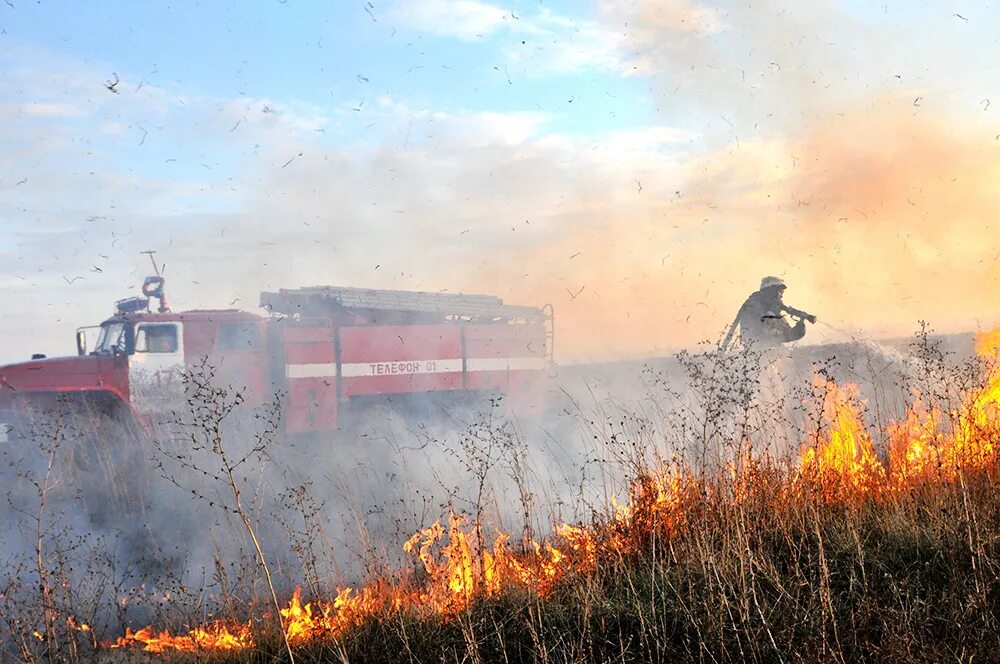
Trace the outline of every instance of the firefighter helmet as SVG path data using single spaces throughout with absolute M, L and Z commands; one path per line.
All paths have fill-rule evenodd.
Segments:
M 762 290 L 766 288 L 778 286 L 777 287 L 785 288 L 786 286 L 785 282 L 781 278 L 773 276 L 766 276 L 761 280 L 760 289 Z

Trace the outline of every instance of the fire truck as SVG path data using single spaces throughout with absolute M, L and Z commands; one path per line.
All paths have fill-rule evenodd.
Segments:
M 512 306 L 493 296 L 320 286 L 261 293 L 262 314 L 231 309 L 173 312 L 167 303 L 164 277 L 158 272 L 144 281 L 141 296 L 117 301 L 114 315 L 97 326 L 77 330 L 77 356 L 53 358 L 36 355 L 30 361 L 0 367 L 0 422 L 0 438 L 7 436 L 23 413 L 73 409 L 125 424 L 140 433 L 158 413 L 169 411 L 184 399 L 184 373 L 199 365 L 211 366 L 216 384 L 241 391 L 244 403 L 253 408 L 280 398 L 282 428 L 287 434 L 332 433 L 349 421 L 355 405 L 377 398 L 389 398 L 404 407 L 408 398 L 431 394 L 458 397 L 500 394 L 512 397 L 522 396 L 551 364 L 553 335 L 552 307 Z

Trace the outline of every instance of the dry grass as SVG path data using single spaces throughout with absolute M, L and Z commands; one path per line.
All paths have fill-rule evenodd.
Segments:
M 650 662 L 673 661 L 724 662 L 876 661 L 881 662 L 993 661 L 1000 642 L 1000 495 L 997 490 L 1000 461 L 994 453 L 958 473 L 926 473 L 886 492 L 831 495 L 828 482 L 799 475 L 797 457 L 776 455 L 774 442 L 747 444 L 772 431 L 775 419 L 787 418 L 784 429 L 804 441 L 824 436 L 819 395 L 807 388 L 791 396 L 796 408 L 762 401 L 759 391 L 760 357 L 751 353 L 729 358 L 707 353 L 680 357 L 683 379 L 648 372 L 649 401 L 631 410 L 607 401 L 582 416 L 581 427 L 592 444 L 582 481 L 591 481 L 581 502 L 593 508 L 577 525 L 587 528 L 597 545 L 592 564 L 575 566 L 544 589 L 513 583 L 497 592 L 480 592 L 457 612 L 427 611 L 416 605 L 374 611 L 337 634 L 324 633 L 294 646 L 295 662 Z M 34 519 L 37 539 L 30 565 L 6 565 L 0 595 L 0 623 L 7 631 L 3 661 L 57 662 L 181 661 L 274 662 L 290 660 L 260 561 L 287 586 L 304 582 L 307 596 L 330 595 L 329 581 L 320 574 L 318 506 L 325 498 L 312 484 L 297 486 L 284 495 L 288 533 L 286 550 L 277 542 L 258 542 L 248 507 L 212 506 L 239 519 L 254 539 L 241 556 L 218 560 L 208 582 L 212 599 L 183 581 L 158 580 L 157 594 L 170 585 L 176 594 L 141 617 L 176 632 L 216 617 L 252 624 L 256 645 L 238 652 L 150 655 L 132 650 L 108 651 L 99 641 L 119 634 L 123 620 L 137 620 L 108 610 L 120 600 L 123 575 L 113 557 L 84 571 L 65 568 L 86 559 L 46 513 L 47 481 L 41 475 Z M 529 543 L 542 521 L 521 441 L 491 416 L 474 424 L 450 449 L 471 474 L 467 513 L 477 517 L 473 541 L 489 539 L 481 534 L 502 475 L 515 502 L 515 542 Z M 949 362 L 922 334 L 905 369 L 928 401 L 957 417 L 959 394 L 981 386 L 995 368 L 981 362 Z M 684 481 L 677 503 L 668 510 L 654 507 L 647 491 L 651 468 L 665 468 Z M 886 435 L 879 424 L 891 407 L 869 402 L 869 432 L 885 460 Z M 610 478 L 627 479 L 633 488 L 628 520 L 599 497 L 626 496 Z M 223 487 L 240 496 L 249 478 L 232 472 L 235 456 L 223 460 Z M 392 563 L 371 559 L 367 578 L 400 578 Z M 66 624 L 66 616 L 91 616 L 93 631 L 79 631 Z M 183 461 L 212 475 L 207 457 Z M 1000 429 L 980 429 L 977 436 L 1000 440 Z M 219 418 L 209 418 L 202 430 L 219 433 Z M 835 379 L 835 362 L 821 369 Z M 410 572 L 410 583 L 421 583 L 420 572 Z M 907 385 L 890 386 L 905 395 Z

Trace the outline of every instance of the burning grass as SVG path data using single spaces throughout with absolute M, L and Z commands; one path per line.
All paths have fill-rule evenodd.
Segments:
M 171 661 L 200 660 L 251 662 L 287 659 L 285 641 L 298 661 L 818 661 L 897 661 L 990 660 L 1000 642 L 1000 506 L 996 444 L 1000 431 L 1000 370 L 993 345 L 975 365 L 978 378 L 932 402 L 925 394 L 912 399 L 902 418 L 879 431 L 867 423 L 858 389 L 818 373 L 813 384 L 819 426 L 806 434 L 798 456 L 788 463 L 754 452 L 753 439 L 735 441 L 734 453 L 712 466 L 678 462 L 647 466 L 634 473 L 625 496 L 583 522 L 558 524 L 545 538 L 515 537 L 454 511 L 403 542 L 406 565 L 374 572 L 362 587 L 341 587 L 333 597 L 305 597 L 297 590 L 276 616 L 263 610 L 251 619 L 216 619 L 173 631 L 148 627 L 96 644 L 94 658 L 151 653 Z
M 469 545 L 469 530 L 456 524 L 420 534 L 422 546 L 435 542 L 404 582 L 373 582 L 359 591 L 345 590 L 332 602 L 304 602 L 297 593 L 283 614 L 298 661 L 327 661 L 344 656 L 348 661 L 599 661 L 668 660 L 746 661 L 826 660 L 937 661 L 988 656 L 1000 635 L 996 621 L 998 581 L 1000 507 L 993 473 L 973 471 L 954 482 L 920 480 L 903 490 L 850 501 L 815 500 L 827 487 L 802 479 L 790 493 L 789 479 L 776 468 L 751 469 L 753 489 L 734 499 L 702 486 L 645 478 L 634 491 L 643 508 L 623 510 L 604 522 L 561 532 L 539 549 L 512 553 L 505 543 L 479 549 Z M 251 637 L 245 624 L 231 625 L 233 637 L 220 640 L 218 623 L 178 637 L 177 653 L 227 654 L 226 661 L 270 661 L 282 653 L 273 620 Z M 164 652 L 164 637 L 156 641 L 121 639 L 115 644 Z M 231 647 L 235 639 L 244 639 L 238 652 Z M 223 643 L 224 653 L 211 644 Z

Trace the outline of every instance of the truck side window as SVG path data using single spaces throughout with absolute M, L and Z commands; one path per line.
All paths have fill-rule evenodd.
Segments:
M 259 341 L 259 328 L 256 322 L 250 321 L 243 321 L 231 323 L 221 323 L 218 345 L 220 350 L 251 350 L 256 347 Z
M 135 351 L 149 353 L 176 353 L 178 349 L 177 326 L 170 324 L 156 324 L 154 325 L 140 325 L 136 333 Z

